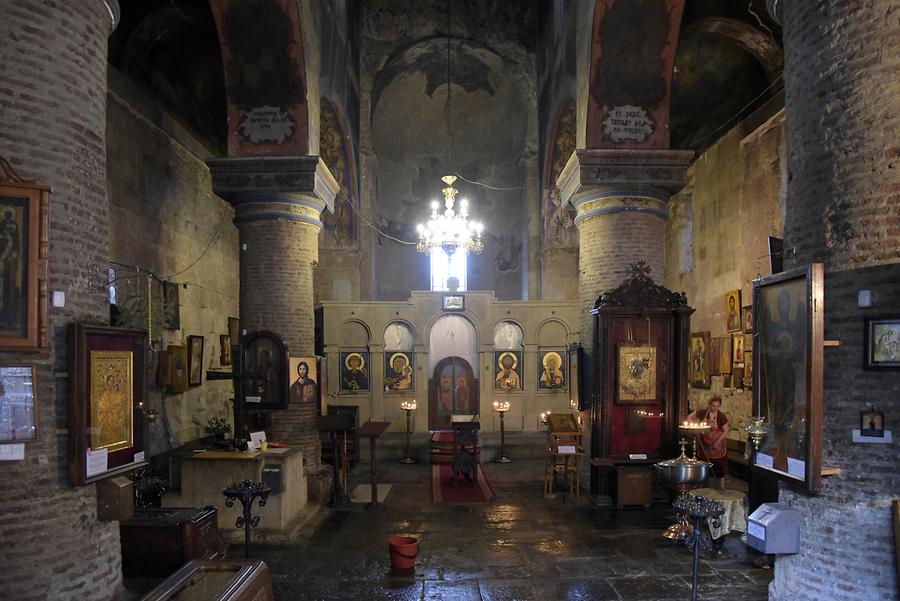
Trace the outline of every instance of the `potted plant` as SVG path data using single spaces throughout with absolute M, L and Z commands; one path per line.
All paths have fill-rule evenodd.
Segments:
M 224 417 L 210 417 L 205 428 L 206 432 L 214 435 L 217 445 L 222 447 L 227 446 L 226 439 L 226 435 L 232 432 L 232 426 Z

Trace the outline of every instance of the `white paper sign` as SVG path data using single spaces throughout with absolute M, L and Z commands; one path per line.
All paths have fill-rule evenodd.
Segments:
M 752 521 L 748 521 L 747 527 L 747 531 L 748 535 L 754 536 L 756 538 L 765 541 L 766 539 L 766 529 L 762 526 Z
M 261 447 L 261 443 L 266 442 L 267 438 L 266 439 L 266 434 L 263 430 L 258 432 L 250 432 L 250 438 L 254 445 L 257 449 Z
M 774 468 L 774 459 L 772 456 L 762 453 L 757 453 L 756 458 L 756 465 L 770 469 Z
M 788 473 L 792 476 L 801 479 L 805 479 L 805 462 L 801 460 L 788 457 Z
M 247 448 L 247 452 L 254 452 L 258 450 L 258 446 L 256 442 L 255 441 L 251 439 L 246 441 Z
M 86 477 L 91 477 L 107 471 L 108 467 L 108 449 L 103 449 L 95 452 L 90 449 L 86 449 Z
M 24 460 L 24 454 L 25 444 L 2 444 L 0 447 L 0 461 Z
M 559 445 L 558 448 L 558 454 L 575 454 L 575 446 L 571 445 Z
M 144 461 L 145 456 L 145 452 L 144 451 L 140 451 L 140 452 L 135 453 L 133 460 L 135 463 Z
M 245 398 L 245 402 L 250 403 L 261 403 L 261 397 L 259 396 L 246 396 Z
M 629 454 L 629 459 L 634 460 L 643 460 L 647 459 L 647 454 L 642 453 L 640 454 Z

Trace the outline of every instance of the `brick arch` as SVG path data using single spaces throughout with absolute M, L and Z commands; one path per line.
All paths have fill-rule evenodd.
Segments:
M 318 147 L 318 139 L 311 143 L 310 113 L 307 100 L 308 81 L 300 3 L 293 0 L 223 0 L 211 4 L 217 27 L 225 74 L 228 124 L 228 156 L 283 156 L 306 155 Z

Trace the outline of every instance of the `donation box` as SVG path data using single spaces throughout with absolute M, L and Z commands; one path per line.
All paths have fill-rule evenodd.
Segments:
M 746 541 L 749 546 L 763 553 L 770 554 L 791 554 L 799 552 L 800 532 L 800 512 L 782 503 L 764 503 L 748 517 Z

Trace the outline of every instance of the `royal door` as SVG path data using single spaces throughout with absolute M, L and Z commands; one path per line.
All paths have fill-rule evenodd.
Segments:
M 437 365 L 429 384 L 429 430 L 450 429 L 452 415 L 473 415 L 478 413 L 479 402 L 477 381 L 472 367 L 466 360 L 455 356 L 442 359 Z

